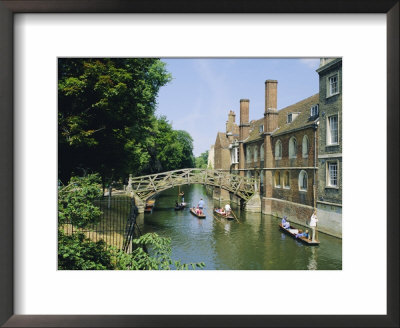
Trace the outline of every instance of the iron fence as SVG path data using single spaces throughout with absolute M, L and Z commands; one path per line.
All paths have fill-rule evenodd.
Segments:
M 128 253 L 132 252 L 133 249 L 132 240 L 140 236 L 141 232 L 136 222 L 138 211 L 133 198 L 125 196 L 114 196 L 110 198 L 106 196 L 94 201 L 94 204 L 99 207 L 102 213 L 100 218 L 97 223 L 90 224 L 84 228 L 78 228 L 69 223 L 65 224 L 64 231 L 68 234 L 72 234 L 76 232 L 81 232 L 85 234 L 87 238 L 95 242 L 103 239 L 107 245 L 115 247 Z

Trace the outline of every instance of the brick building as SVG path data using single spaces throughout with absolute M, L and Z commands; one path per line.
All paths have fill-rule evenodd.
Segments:
M 235 122 L 235 112 L 229 112 L 225 133 L 218 133 L 214 151 L 215 168 L 255 178 L 259 181 L 259 202 L 254 201 L 248 210 L 259 211 L 279 217 L 288 216 L 289 221 L 305 225 L 316 207 L 320 218 L 319 230 L 341 237 L 341 174 L 339 170 L 341 162 L 341 59 L 322 59 L 318 71 L 320 78 L 320 92 L 283 109 L 277 110 L 277 80 L 266 80 L 265 85 L 265 100 L 264 117 L 249 122 L 250 100 L 240 99 L 240 121 L 238 127 Z M 217 190 L 213 193 L 216 199 L 238 201 L 235 197 L 227 192 Z

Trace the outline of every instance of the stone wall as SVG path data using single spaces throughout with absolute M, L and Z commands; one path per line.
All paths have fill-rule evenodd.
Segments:
M 308 223 L 313 211 L 313 207 L 273 198 L 269 199 L 262 197 L 262 204 L 263 214 L 267 211 L 266 207 L 269 203 L 271 207 L 271 215 L 281 218 L 285 215 L 288 217 L 288 221 L 292 223 L 306 227 L 308 227 Z M 342 237 L 342 225 L 341 214 L 338 213 L 328 212 L 321 208 L 317 208 L 318 227 L 318 231 L 340 238 Z

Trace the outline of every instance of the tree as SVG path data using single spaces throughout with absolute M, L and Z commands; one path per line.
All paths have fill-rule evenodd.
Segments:
M 169 82 L 172 77 L 167 72 L 164 64 L 158 59 L 151 58 L 131 59 L 110 58 L 106 59 L 78 59 L 65 58 L 59 59 L 58 76 L 59 161 L 59 176 L 65 183 L 73 173 L 78 174 L 92 172 L 99 172 L 102 178 L 103 186 L 107 180 L 127 175 L 132 157 L 139 156 L 132 161 L 142 163 L 148 159 L 142 156 L 140 152 L 143 142 L 150 134 L 149 126 L 151 126 L 156 104 L 156 97 L 160 87 Z
M 208 167 L 208 154 L 209 154 L 208 150 L 200 154 L 200 156 L 196 157 L 195 160 L 196 164 L 196 168 L 203 168 L 203 169 Z
M 195 263 L 183 264 L 179 261 L 171 260 L 171 242 L 169 238 L 161 237 L 154 233 L 144 235 L 132 241 L 137 247 L 130 255 L 120 250 L 109 246 L 102 240 L 94 242 L 87 238 L 83 233 L 79 232 L 67 236 L 65 232 L 65 224 L 70 223 L 77 228 L 85 228 L 90 224 L 98 221 L 101 214 L 100 209 L 92 203 L 101 194 L 100 181 L 98 175 L 89 175 L 85 177 L 72 177 L 68 185 L 60 188 L 58 195 L 58 266 L 59 270 L 156 270 L 161 269 L 166 270 L 173 269 L 203 268 L 205 263 Z M 144 250 L 149 248 L 149 252 Z

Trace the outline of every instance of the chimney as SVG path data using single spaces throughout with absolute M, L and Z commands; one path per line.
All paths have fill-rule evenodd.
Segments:
M 249 99 L 241 99 L 240 102 L 240 140 L 243 140 L 247 138 L 249 134 L 249 130 L 250 126 L 249 121 Z
M 272 109 L 276 110 L 277 108 L 277 87 L 278 81 L 274 80 L 266 80 L 265 83 L 265 111 L 269 110 L 267 109 Z
M 277 98 L 277 87 L 278 81 L 274 80 L 265 80 L 265 99 L 264 128 L 266 133 L 270 133 L 274 131 L 278 126 Z
M 226 123 L 226 133 L 234 133 L 235 118 L 235 113 L 231 110 L 228 115 L 228 121 Z

